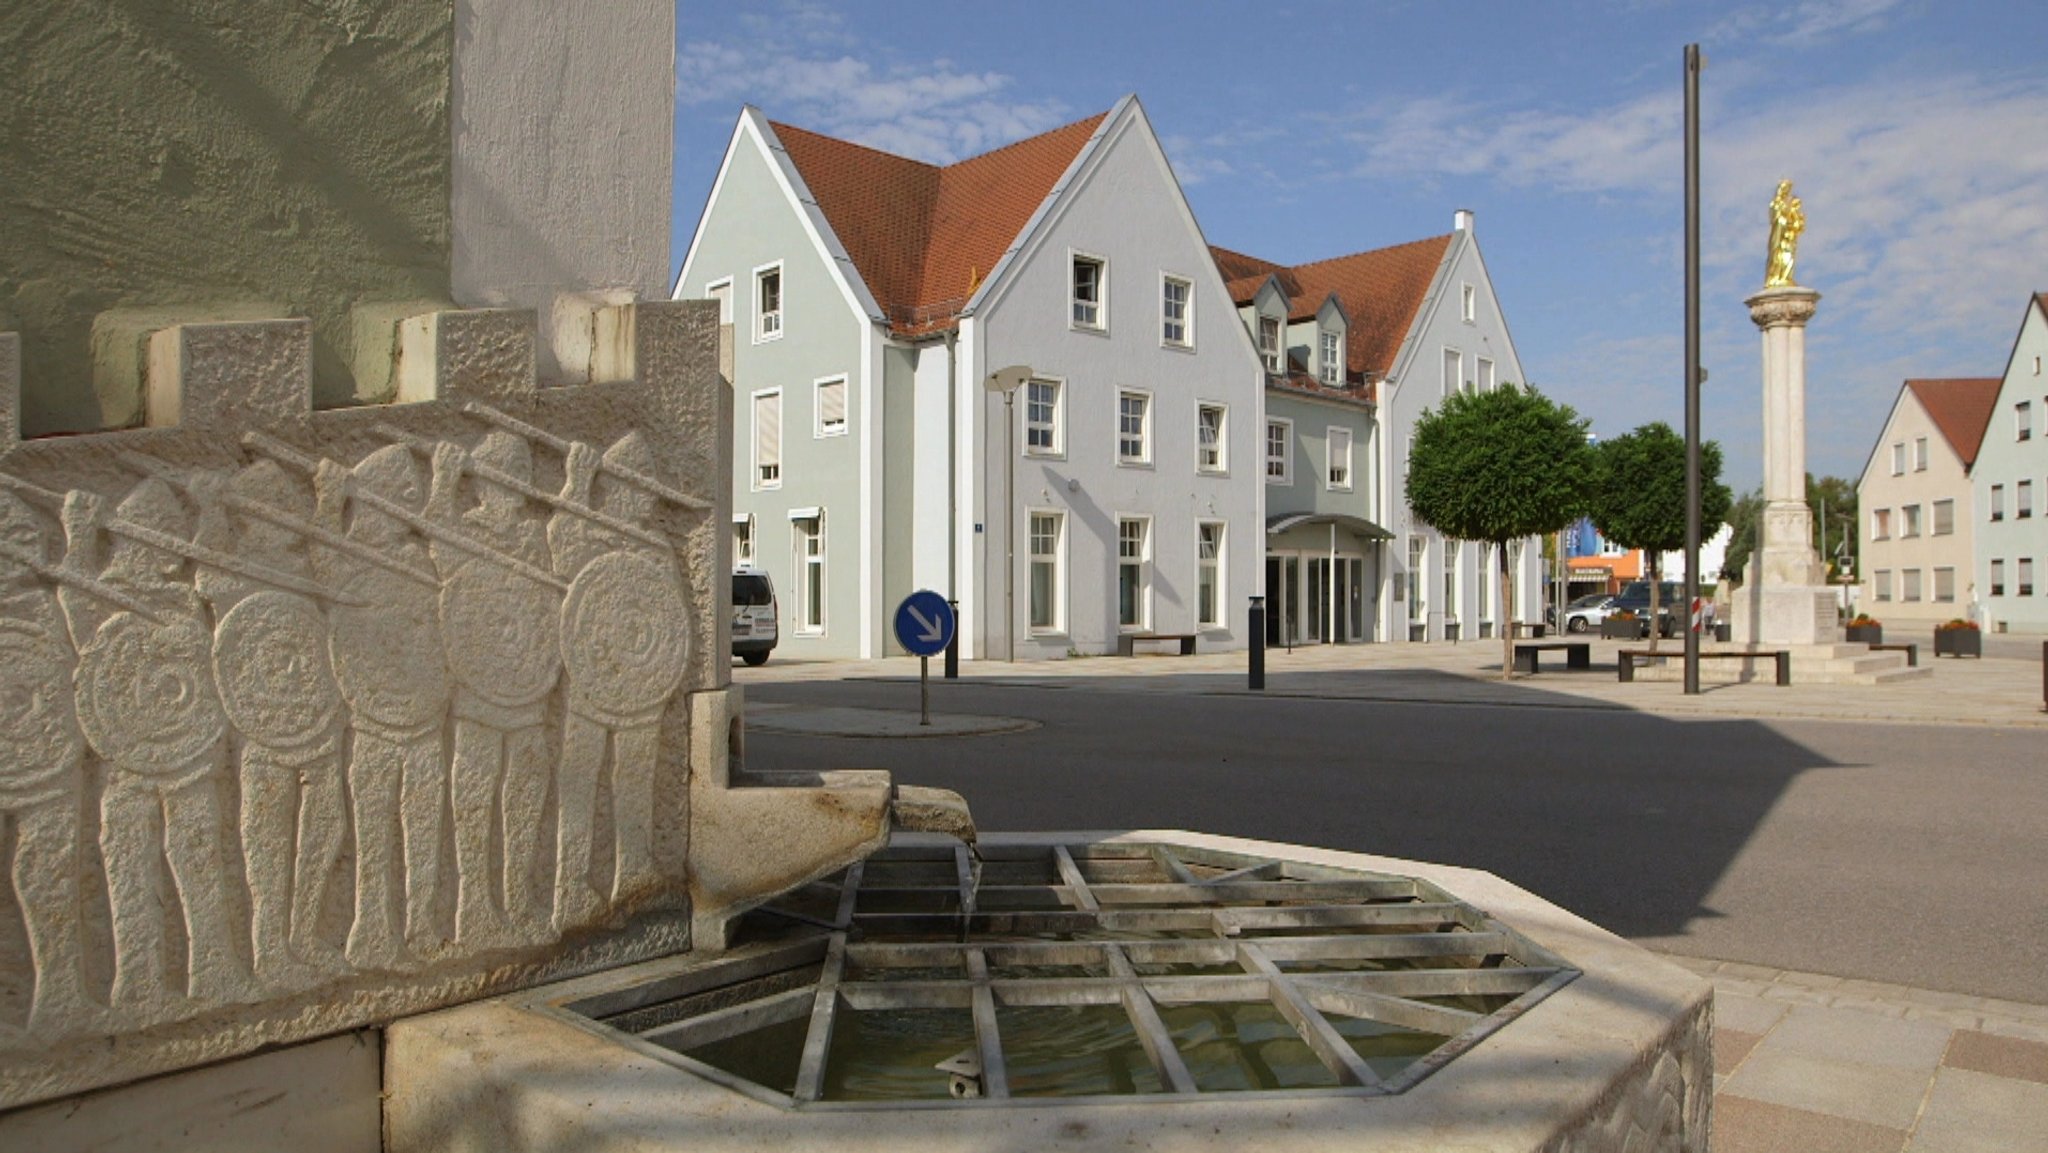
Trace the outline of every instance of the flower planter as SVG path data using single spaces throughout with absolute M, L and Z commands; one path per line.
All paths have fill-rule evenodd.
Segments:
M 1635 640 L 1640 639 L 1646 635 L 1643 619 L 1634 617 L 1607 617 L 1601 621 L 1601 639 L 1616 639 Z
M 1974 629 L 1936 629 L 1934 635 L 1934 653 L 1937 658 L 1944 655 L 1959 657 L 1967 656 L 1981 659 L 1981 631 Z
M 1846 630 L 1846 638 L 1849 643 L 1860 643 L 1874 645 L 1883 643 L 1883 629 L 1881 625 L 1871 625 L 1863 626 L 1849 625 Z

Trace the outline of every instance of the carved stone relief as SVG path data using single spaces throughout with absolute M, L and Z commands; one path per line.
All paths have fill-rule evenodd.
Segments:
M 208 426 L 107 433 L 16 446 L 0 462 L 0 849 L 23 961 L 0 986 L 0 1108 L 208 1055 L 205 1024 L 231 1024 L 227 1050 L 318 1033 L 593 964 L 607 933 L 641 950 L 687 943 L 686 845 L 657 845 L 662 829 L 688 829 L 662 798 L 686 795 L 687 747 L 669 712 L 683 690 L 719 687 L 692 631 L 715 607 L 717 426 L 658 421 L 666 389 L 722 387 L 711 371 L 690 382 L 627 381 L 465 403 L 460 395 L 418 404 L 314 414 L 279 423 L 279 405 L 254 406 L 263 427 L 235 426 L 217 397 L 184 398 Z M 657 339 L 696 340 L 708 366 L 714 331 L 667 310 L 639 323 Z M 488 340 L 531 339 L 531 315 L 489 313 Z M 201 362 L 194 378 L 233 387 L 235 366 Z M 251 359 L 274 379 L 279 348 L 257 344 Z M 109 1059 L 108 1037 L 144 1038 Z M 92 1068 L 65 1070 L 67 1051 Z

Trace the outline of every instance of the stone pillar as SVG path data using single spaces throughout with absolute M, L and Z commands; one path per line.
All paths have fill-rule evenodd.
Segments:
M 1737 640 L 1776 645 L 1811 645 L 1835 641 L 1835 599 L 1826 582 L 1826 568 L 1812 546 L 1812 515 L 1805 498 L 1804 330 L 1817 308 L 1819 292 L 1790 285 L 1763 290 L 1746 301 L 1763 338 L 1763 384 L 1764 506 L 1758 541 L 1733 606 L 1733 632 Z

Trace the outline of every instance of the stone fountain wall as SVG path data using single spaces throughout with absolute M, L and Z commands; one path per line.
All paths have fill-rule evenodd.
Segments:
M 534 313 L 514 309 L 428 313 L 403 322 L 396 370 L 402 404 L 312 412 L 312 324 L 300 319 L 169 327 L 149 342 L 147 428 L 18 442 L 19 342 L 0 336 L 0 760 L 0 1110 L 352 1028 L 690 945 L 691 719 L 725 728 L 729 644 L 722 622 L 731 395 L 719 374 L 715 305 L 620 305 L 598 315 L 591 384 L 537 388 Z M 724 758 L 723 740 L 699 733 L 697 756 Z

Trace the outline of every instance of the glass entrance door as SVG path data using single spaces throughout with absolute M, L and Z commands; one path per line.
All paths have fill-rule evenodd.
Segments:
M 1283 646 L 1299 642 L 1301 636 L 1301 601 L 1300 588 L 1301 570 L 1299 558 L 1294 556 L 1268 556 L 1266 564 L 1267 612 L 1266 622 L 1267 644 L 1271 646 Z

